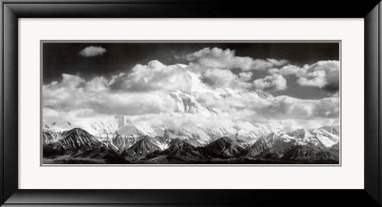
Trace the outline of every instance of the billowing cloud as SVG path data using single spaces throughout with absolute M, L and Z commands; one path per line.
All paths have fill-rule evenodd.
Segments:
M 307 119 L 330 118 L 338 118 L 339 114 L 339 99 L 336 97 L 330 97 L 317 100 L 313 100 L 307 99 L 308 100 L 294 98 L 287 96 L 278 96 L 271 100 L 272 104 L 268 105 L 266 109 L 263 113 L 271 114 L 272 116 L 276 116 L 282 119 L 288 119 L 292 118 L 299 119 Z
M 138 92 L 139 91 L 158 91 L 162 90 L 169 91 L 179 90 L 184 91 L 190 91 L 196 87 L 201 88 L 205 87 L 222 88 L 238 88 L 243 89 L 251 87 L 251 83 L 247 82 L 253 74 L 250 72 L 244 72 L 238 75 L 229 70 L 224 70 L 215 68 L 197 72 L 189 68 L 189 66 L 180 64 L 170 65 L 165 65 L 155 59 L 146 65 L 136 65 L 129 74 L 121 73 L 112 77 L 111 81 L 109 83 L 111 88 L 115 90 L 126 90 Z
M 279 96 L 265 95 L 260 93 L 246 92 L 237 91 L 239 92 L 227 92 L 231 95 L 219 96 L 214 96 L 210 94 L 202 94 L 198 95 L 198 101 L 209 107 L 218 109 L 220 111 L 226 113 L 235 120 L 246 121 L 253 123 L 266 123 L 277 122 L 288 123 L 288 128 L 314 127 L 318 126 L 329 125 L 339 119 L 339 101 L 338 97 L 331 97 L 320 99 L 300 99 L 287 96 Z
M 261 60 L 248 57 L 237 57 L 234 50 L 214 48 L 205 48 L 194 53 L 187 55 L 188 65 L 178 64 L 166 65 L 157 60 L 150 61 L 146 64 L 137 64 L 132 69 L 110 76 L 100 76 L 87 80 L 77 75 L 63 74 L 61 80 L 54 81 L 43 86 L 43 100 L 44 120 L 56 121 L 65 118 L 66 120 L 79 122 L 89 119 L 101 119 L 117 115 L 124 115 L 151 119 L 148 117 L 169 117 L 178 112 L 179 103 L 169 94 L 175 91 L 194 97 L 200 106 L 219 112 L 219 117 L 215 117 L 214 120 L 223 120 L 232 123 L 240 122 L 259 123 L 282 122 L 290 127 L 321 126 L 326 123 L 336 123 L 339 118 L 339 61 L 320 61 L 314 64 L 301 67 L 290 65 L 285 65 L 287 61 L 271 59 Z M 333 91 L 329 97 L 315 100 L 293 98 L 285 95 L 281 96 L 275 96 L 271 93 L 288 89 L 287 81 L 295 81 L 297 87 L 315 87 Z M 209 123 L 210 117 L 205 117 L 202 119 Z M 268 70 L 269 76 L 264 75 Z M 192 115 L 193 119 L 198 115 Z
M 186 55 L 186 59 L 192 63 L 195 67 L 199 69 L 197 66 L 203 68 L 226 69 L 240 69 L 244 71 L 257 70 L 262 70 L 273 67 L 285 65 L 287 62 L 286 60 L 266 59 L 267 60 L 259 59 L 254 59 L 250 57 L 244 57 L 236 56 L 234 50 L 226 49 L 224 50 L 216 47 L 214 48 L 205 48 L 191 54 Z
M 157 61 L 151 61 L 146 65 L 136 65 L 130 74 L 120 73 L 109 78 L 100 76 L 87 81 L 77 75 L 62 74 L 62 79 L 43 86 L 44 107 L 64 111 L 71 111 L 82 110 L 78 115 L 100 114 L 109 115 L 121 114 L 128 115 L 133 115 L 151 113 L 166 113 L 174 110 L 175 104 L 169 93 L 178 90 L 194 94 L 202 104 L 218 109 L 226 113 L 244 117 L 252 116 L 261 117 L 269 116 L 278 117 L 285 113 L 289 118 L 294 116 L 300 118 L 317 116 L 322 117 L 339 115 L 334 109 L 338 108 L 338 96 L 333 96 L 328 99 L 322 99 L 318 102 L 296 99 L 286 96 L 282 98 L 273 96 L 269 94 L 264 96 L 250 91 L 251 88 L 266 91 L 278 91 L 287 89 L 287 81 L 281 74 L 275 74 L 249 82 L 252 72 L 244 72 L 236 74 L 229 70 L 210 69 L 201 74 L 187 70 L 187 66 L 181 65 L 165 65 Z M 308 68 L 305 76 L 316 71 L 322 71 L 323 63 Z M 221 101 L 215 98 L 224 97 Z M 242 95 L 229 95 L 233 93 Z
M 209 107 L 215 108 L 223 112 L 225 112 L 231 115 L 239 115 L 235 118 L 239 120 L 254 121 L 262 121 L 274 119 L 274 120 L 287 119 L 306 119 L 338 118 L 339 112 L 339 101 L 338 97 L 331 97 L 320 99 L 300 99 L 287 96 L 273 96 L 269 94 L 267 95 L 251 92 L 250 91 L 246 92 L 236 91 L 238 92 L 231 92 L 230 95 L 222 96 L 214 96 L 206 94 L 197 96 L 199 101 Z
M 229 70 L 209 69 L 202 75 L 202 81 L 207 83 L 212 86 L 223 87 L 227 87 L 231 85 L 233 81 L 237 79 L 237 76 L 234 74 Z
M 212 69 L 208 69 L 208 70 L 201 74 L 200 77 L 201 81 L 208 86 L 212 87 L 213 88 L 227 88 L 243 90 L 251 88 L 253 84 L 249 82 L 248 82 L 253 74 L 251 72 L 247 72 L 238 74 L 234 74 L 232 71 L 228 70 Z
M 296 81 L 302 86 L 312 86 L 322 88 L 327 84 L 325 71 L 314 71 L 314 72 L 303 74 L 305 75 L 301 77 Z
M 253 73 L 251 72 L 243 72 L 239 73 L 239 78 L 244 81 L 248 81 L 251 80 L 251 79 L 253 75 Z
M 152 60 L 146 65 L 139 65 L 134 66 L 131 73 L 127 75 L 123 74 L 114 77 L 112 81 L 112 87 L 126 90 L 135 91 L 141 91 L 164 90 L 180 90 L 189 91 L 191 86 L 192 78 L 189 72 L 185 68 L 185 66 L 180 64 L 167 66 L 156 60 Z
M 81 111 L 94 112 L 94 114 L 113 115 L 122 114 L 127 115 L 127 114 L 131 115 L 153 113 L 162 113 L 173 111 L 175 106 L 175 103 L 168 93 L 164 93 L 163 91 L 155 91 L 143 93 L 128 91 L 114 91 L 110 89 L 108 82 L 104 77 L 97 77 L 89 81 L 85 81 L 85 80 L 76 75 L 72 75 L 64 74 L 62 80 L 59 82 L 53 82 L 50 84 L 43 86 L 43 93 L 44 107 L 61 111 L 71 112 L 81 110 Z
M 266 77 L 261 79 L 257 79 L 253 81 L 254 87 L 257 89 L 268 91 L 276 91 L 285 90 L 287 87 L 287 81 L 282 75 L 274 74 L 275 75 L 267 76 Z
M 339 73 L 340 65 L 339 61 L 319 61 L 311 65 L 305 65 L 301 68 L 296 66 L 290 65 L 285 66 L 279 69 L 269 69 L 268 71 L 272 74 L 278 74 L 287 76 L 288 75 L 293 75 L 297 78 L 296 81 L 299 85 L 304 86 L 308 86 L 321 88 L 336 93 L 339 89 Z
M 290 75 L 297 75 L 301 73 L 303 73 L 303 69 L 297 66 L 291 65 L 287 65 L 279 69 L 273 68 L 269 69 L 268 71 L 272 74 Z
M 302 73 L 298 75 L 299 79 L 297 81 L 300 85 L 305 86 L 313 86 L 321 88 L 324 88 L 331 91 L 338 91 L 339 87 L 339 70 L 340 66 L 338 61 L 321 61 L 309 66 L 305 66 L 304 69 L 304 73 Z
M 146 65 L 136 65 L 133 69 L 131 74 L 127 77 L 126 86 L 128 89 L 137 90 L 142 90 L 149 89 L 151 90 L 156 89 L 175 90 L 179 89 L 188 91 L 191 84 L 191 77 L 185 68 L 181 65 L 173 65 L 167 66 L 158 61 L 151 61 Z
M 84 57 L 89 57 L 102 56 L 105 52 L 106 54 L 106 49 L 102 47 L 98 46 L 89 46 L 85 48 L 80 51 L 79 54 L 80 55 Z

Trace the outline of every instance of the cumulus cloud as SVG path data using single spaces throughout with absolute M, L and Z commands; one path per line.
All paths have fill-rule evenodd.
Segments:
M 303 74 L 305 75 L 301 77 L 296 81 L 302 86 L 313 86 L 317 87 L 322 88 L 327 84 L 325 71 L 315 71 L 314 72 Z
M 98 46 L 89 46 L 85 48 L 80 51 L 79 54 L 80 55 L 84 57 L 89 57 L 102 56 L 105 52 L 106 54 L 106 49 L 102 47 Z
M 266 59 L 267 60 L 259 59 L 254 59 L 250 57 L 244 57 L 236 56 L 234 50 L 226 49 L 224 50 L 216 47 L 214 48 L 205 48 L 196 52 L 186 55 L 186 59 L 192 63 L 196 69 L 201 69 L 197 67 L 205 68 L 226 69 L 240 69 L 244 71 L 257 70 L 262 70 L 273 67 L 285 65 L 287 62 L 286 60 Z
M 275 75 L 267 76 L 266 77 L 261 79 L 257 79 L 253 81 L 254 87 L 257 89 L 268 91 L 276 91 L 285 90 L 287 87 L 287 81 L 282 75 L 274 74 Z
M 229 70 L 212 69 L 208 69 L 208 70 L 201 74 L 200 77 L 201 81 L 208 86 L 214 88 L 226 88 L 242 90 L 250 89 L 251 88 L 253 84 L 249 82 L 247 82 L 251 79 L 252 73 L 248 72 L 236 74 Z
M 305 86 L 313 86 L 321 88 L 324 88 L 331 91 L 338 91 L 339 87 L 339 61 L 321 61 L 309 66 L 305 66 L 304 69 L 304 73 L 302 73 L 298 75 L 299 79 L 297 81 L 300 85 Z
M 271 99 L 271 104 L 265 108 L 264 113 L 271 114 L 272 116 L 276 116 L 282 119 L 288 119 L 292 118 L 299 119 L 306 119 L 329 118 L 338 118 L 339 114 L 339 99 L 336 97 L 330 97 L 317 100 L 304 99 L 300 99 L 294 98 L 287 96 L 278 96 Z
M 100 76 L 87 80 L 77 75 L 63 74 L 61 79 L 50 83 L 43 86 L 43 104 L 44 120 L 58 121 L 64 117 L 69 121 L 79 121 L 87 119 L 123 115 L 142 117 L 169 116 L 177 111 L 178 103 L 170 96 L 170 92 L 179 90 L 185 93 L 190 94 L 204 107 L 216 109 L 222 116 L 216 119 L 224 119 L 228 117 L 232 123 L 241 122 L 248 122 L 252 123 L 281 121 L 291 128 L 298 126 L 314 126 L 326 123 L 335 123 L 339 118 L 339 61 L 320 61 L 314 64 L 301 67 L 290 65 L 285 65 L 287 61 L 271 59 L 261 60 L 248 57 L 237 57 L 234 50 L 214 48 L 205 48 L 194 53 L 187 55 L 188 65 L 177 64 L 166 65 L 157 60 L 153 60 L 145 64 L 137 64 L 130 70 L 110 76 Z M 288 88 L 287 83 L 292 80 L 301 86 L 316 87 L 332 91 L 335 95 L 317 100 L 299 99 L 286 96 L 274 96 L 269 92 L 282 91 Z M 266 69 L 270 75 L 258 78 L 259 70 Z
M 139 64 L 133 67 L 132 71 L 127 74 L 123 73 L 113 76 L 109 84 L 112 89 L 117 90 L 142 91 L 140 92 L 149 91 L 158 91 L 162 90 L 169 91 L 180 90 L 189 92 L 194 88 L 203 88 L 207 87 L 218 88 L 232 88 L 243 89 L 251 87 L 251 83 L 247 82 L 252 75 L 252 72 L 244 72 L 238 75 L 229 70 L 224 70 L 216 68 L 212 68 L 201 71 L 196 71 L 186 65 L 179 64 L 171 65 L 165 65 L 157 60 L 153 60 L 146 65 Z
M 114 91 L 110 89 L 108 82 L 104 77 L 97 77 L 89 81 L 86 81 L 78 76 L 74 75 L 63 74 L 62 80 L 59 82 L 56 81 L 43 86 L 43 99 L 44 107 L 52 109 L 56 109 L 62 111 L 71 112 L 79 110 L 86 110 L 95 114 L 114 115 L 119 114 L 128 115 L 157 113 L 163 113 L 173 111 L 175 106 L 175 103 L 168 93 L 161 91 L 154 91 L 145 93 L 141 93 L 130 91 Z
M 209 69 L 202 75 L 202 81 L 207 83 L 212 86 L 225 87 L 227 87 L 231 85 L 233 81 L 237 79 L 237 76 L 234 74 L 229 70 Z
M 295 128 L 321 126 L 333 123 L 339 119 L 339 97 L 331 97 L 320 99 L 300 99 L 287 96 L 273 96 L 269 94 L 265 95 L 248 91 L 244 92 L 240 91 L 240 92 L 234 92 L 229 95 L 223 96 L 214 96 L 210 94 L 202 94 L 198 95 L 198 101 L 209 107 L 217 109 L 222 112 L 228 114 L 232 119 L 240 121 L 247 121 L 251 123 L 262 123 L 281 122 L 286 124 L 289 129 Z
M 303 69 L 297 66 L 291 65 L 287 65 L 279 69 L 273 68 L 269 69 L 268 71 L 272 74 L 290 75 L 297 75 L 301 73 L 303 73 Z
M 251 80 L 251 79 L 253 75 L 253 73 L 251 72 L 243 72 L 239 73 L 239 78 L 244 81 L 248 81 Z
M 305 65 L 301 67 L 290 65 L 285 66 L 279 69 L 269 69 L 268 71 L 272 74 L 278 74 L 287 76 L 288 75 L 293 75 L 297 78 L 296 82 L 302 86 L 308 86 L 321 88 L 336 93 L 339 89 L 339 73 L 340 65 L 339 61 L 319 61 L 311 65 Z
M 247 92 L 242 94 L 239 96 L 230 96 L 222 98 L 218 97 L 204 96 L 199 97 L 200 101 L 206 104 L 207 106 L 215 108 L 232 115 L 232 114 L 237 115 L 237 120 L 256 121 L 274 120 L 295 119 L 302 119 L 306 120 L 311 119 L 317 119 L 338 118 L 339 114 L 339 101 L 338 97 L 331 97 L 320 99 L 299 99 L 286 96 L 273 96 L 271 95 L 263 96 L 256 93 Z
M 43 93 L 44 107 L 68 112 L 80 110 L 77 116 L 96 114 L 113 115 L 117 114 L 132 115 L 159 113 L 167 113 L 173 111 L 176 104 L 168 92 L 179 90 L 195 94 L 200 102 L 208 107 L 212 107 L 237 117 L 248 117 L 277 117 L 281 117 L 284 113 L 288 118 L 293 117 L 297 118 L 334 116 L 338 115 L 338 101 L 338 95 L 317 101 L 294 99 L 287 96 L 283 97 L 274 97 L 269 94 L 264 96 L 260 93 L 254 93 L 249 90 L 252 88 L 269 92 L 287 89 L 287 81 L 281 74 L 274 74 L 249 82 L 252 76 L 252 72 L 243 72 L 236 74 L 229 70 L 209 69 L 200 74 L 189 71 L 185 65 L 165 65 L 157 61 L 151 61 L 146 65 L 136 65 L 130 73 L 121 73 L 108 78 L 101 76 L 86 80 L 77 75 L 63 74 L 61 80 L 52 82 L 43 86 Z M 310 74 L 328 67 L 321 63 L 307 68 L 306 72 L 300 77 L 306 77 Z M 242 95 L 237 96 L 232 94 L 238 93 Z M 223 96 L 224 99 L 216 99 Z
M 139 64 L 133 67 L 132 72 L 128 74 L 122 73 L 118 75 L 113 77 L 110 83 L 112 88 L 117 89 L 127 90 L 134 91 L 152 91 L 167 90 L 165 91 L 177 90 L 190 91 L 192 84 L 192 76 L 187 70 L 184 65 L 179 64 L 175 65 L 165 65 L 160 62 L 156 60 L 152 60 L 146 65 Z
M 131 74 L 127 77 L 127 81 L 125 82 L 127 89 L 138 90 L 143 90 L 147 89 L 151 90 L 155 89 L 174 90 L 182 90 L 189 91 L 191 84 L 191 75 L 187 71 L 182 65 L 173 65 L 167 66 L 158 61 L 151 61 L 146 65 L 136 65 L 133 69 Z

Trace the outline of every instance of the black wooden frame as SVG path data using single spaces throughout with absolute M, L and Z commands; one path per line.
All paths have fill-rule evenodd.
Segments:
M 315 4 L 295 0 L 283 1 L 274 0 L 250 3 L 239 0 L 229 2 L 192 0 L 53 0 L 1 0 L 1 50 L 0 61 L 1 65 L 0 82 L 1 105 L 0 112 L 1 117 L 0 132 L 0 201 L 4 206 L 27 205 L 48 205 L 91 206 L 95 205 L 106 206 L 124 205 L 125 206 L 221 206 L 225 205 L 240 206 L 346 206 L 357 204 L 361 206 L 378 206 L 382 204 L 382 185 L 381 170 L 382 162 L 381 153 L 382 145 L 380 134 L 380 84 L 381 32 L 381 6 L 379 0 L 361 1 L 345 1 L 323 0 L 319 1 Z M 365 25 L 365 190 L 214 190 L 73 190 L 18 190 L 18 18 L 32 18 L 36 17 L 57 18 L 62 17 L 152 17 L 156 18 L 171 17 L 308 17 L 351 17 L 364 18 Z M 252 8 L 272 8 L 270 9 L 254 9 Z

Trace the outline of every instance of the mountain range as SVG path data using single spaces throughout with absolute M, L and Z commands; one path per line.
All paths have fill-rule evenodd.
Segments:
M 86 164 L 91 163 L 114 163 L 123 164 L 127 163 L 148 164 L 208 164 L 212 163 L 229 164 L 267 164 L 278 163 L 282 164 L 307 163 L 325 163 L 330 164 L 339 163 L 339 141 L 340 131 L 338 125 L 320 127 L 309 129 L 286 130 L 282 124 L 277 122 L 269 123 L 255 123 L 247 121 L 239 121 L 225 113 L 210 107 L 198 100 L 197 94 L 180 91 L 175 91 L 168 94 L 176 103 L 168 114 L 149 114 L 130 116 L 120 115 L 83 122 L 68 121 L 44 122 L 42 133 L 43 163 L 50 163 Z M 216 90 L 212 95 L 219 98 L 242 96 L 241 92 L 235 91 L 222 91 Z M 250 96 L 258 96 L 263 94 L 251 93 Z
M 297 130 L 285 133 L 271 133 L 261 137 L 253 144 L 249 144 L 241 140 L 224 137 L 218 138 L 203 146 L 194 145 L 186 140 L 176 138 L 140 136 L 136 138 L 124 139 L 123 145 L 121 141 L 121 136 L 116 136 L 109 140 L 97 138 L 81 128 L 75 128 L 55 135 L 50 132 L 44 131 L 43 142 L 43 157 L 51 163 L 117 163 L 122 164 L 127 163 L 150 164 L 169 164 L 180 163 L 184 164 L 223 163 L 240 163 L 244 164 L 249 163 L 259 163 L 264 164 L 280 163 L 284 164 L 289 163 L 328 163 L 330 164 L 339 163 L 339 154 L 338 127 L 321 127 L 323 128 L 308 130 Z M 57 141 L 51 141 L 54 136 L 58 137 Z

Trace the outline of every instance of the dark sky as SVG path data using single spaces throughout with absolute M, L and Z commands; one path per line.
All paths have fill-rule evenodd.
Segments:
M 216 47 L 223 49 L 230 49 L 236 51 L 236 56 L 248 56 L 257 59 L 264 59 L 268 58 L 279 59 L 285 59 L 291 64 L 299 66 L 306 64 L 312 64 L 321 60 L 339 60 L 339 43 L 194 43 L 172 43 L 168 42 L 164 43 L 99 43 L 95 42 L 87 43 L 43 43 L 43 83 L 47 84 L 61 79 L 63 73 L 78 75 L 88 80 L 95 76 L 106 75 L 115 75 L 121 72 L 128 72 L 131 68 L 137 64 L 146 64 L 152 60 L 158 60 L 166 65 L 171 64 L 180 63 L 187 64 L 187 62 L 183 57 L 187 54 L 192 53 L 207 47 L 211 48 Z M 286 94 L 301 98 L 317 98 L 326 96 L 325 92 L 314 87 L 310 88 L 295 87 L 291 83 L 292 90 L 282 91 L 277 94 Z M 106 52 L 102 56 L 86 57 L 79 55 L 80 51 L 89 46 L 99 46 L 105 48 Z

